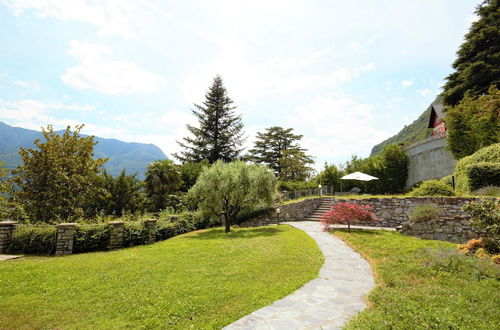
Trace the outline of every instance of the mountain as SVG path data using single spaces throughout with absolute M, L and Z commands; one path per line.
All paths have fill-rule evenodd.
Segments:
M 104 167 L 111 175 L 118 175 L 124 168 L 128 174 L 137 173 L 139 178 L 142 179 L 147 166 L 151 162 L 155 160 L 166 159 L 167 157 L 158 147 L 153 144 L 133 143 L 120 141 L 120 140 L 95 137 L 94 140 L 98 142 L 94 148 L 94 153 L 96 158 L 109 158 Z M 0 161 L 4 163 L 7 168 L 13 169 L 22 162 L 21 158 L 18 152 L 20 147 L 29 148 L 34 146 L 33 141 L 39 138 L 43 140 L 41 132 L 17 127 L 10 126 L 0 121 Z
M 393 136 L 376 145 L 372 148 L 370 156 L 374 155 L 381 151 L 384 146 L 392 144 L 398 144 L 402 143 L 406 146 L 424 139 L 432 133 L 432 129 L 428 128 L 429 118 L 432 106 L 432 104 L 438 103 L 441 101 L 437 97 L 426 110 L 414 121 L 409 125 L 405 125 L 403 129 Z

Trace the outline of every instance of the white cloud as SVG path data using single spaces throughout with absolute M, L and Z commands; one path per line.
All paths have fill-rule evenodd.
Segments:
M 38 18 L 53 18 L 65 21 L 76 21 L 94 25 L 98 27 L 102 35 L 111 36 L 120 36 L 124 38 L 130 38 L 136 35 L 139 26 L 133 22 L 133 18 L 142 7 L 136 6 L 132 3 L 124 0 L 92 1 L 82 0 L 6 0 L 4 2 L 11 10 L 15 15 L 20 15 L 28 11 L 33 11 Z
M 102 44 L 82 43 L 78 41 L 71 41 L 71 48 L 67 53 L 78 61 L 78 65 L 73 67 L 67 68 L 65 73 L 60 77 L 64 82 L 74 88 L 80 90 L 92 89 L 105 94 L 113 94 L 137 92 L 154 92 L 161 86 L 165 84 L 165 78 L 145 70 L 141 68 L 134 63 L 128 61 L 111 59 L 112 51 L 108 46 Z
M 288 124 L 292 127 L 296 127 L 296 131 L 304 135 L 303 146 L 309 149 L 309 153 L 323 160 L 345 159 L 354 154 L 360 154 L 364 152 L 375 143 L 388 137 L 388 133 L 374 128 L 373 106 L 357 102 L 350 98 L 344 97 L 337 98 L 317 96 L 310 103 L 300 107 L 288 117 Z
M 403 80 L 402 82 L 401 80 L 401 85 L 404 87 L 408 87 L 412 85 L 413 84 L 413 80 Z
M 183 92 L 185 100 L 190 103 L 200 99 L 204 94 L 214 75 L 221 74 L 227 85 L 231 86 L 230 93 L 233 98 L 238 101 L 246 101 L 252 103 L 265 96 L 280 94 L 287 94 L 302 90 L 320 89 L 331 88 L 340 82 L 347 82 L 351 81 L 362 73 L 373 70 L 376 65 L 369 63 L 352 67 L 341 67 L 317 74 L 313 73 L 303 73 L 300 69 L 304 67 L 307 69 L 322 57 L 333 56 L 333 50 L 327 49 L 317 51 L 303 58 L 269 58 L 259 62 L 253 63 L 236 47 L 226 51 L 225 55 L 215 62 L 200 68 L 194 73 L 187 75 L 180 81 L 179 86 Z
M 17 80 L 13 82 L 19 86 L 30 89 L 35 91 L 39 91 L 41 87 L 40 88 L 40 84 L 36 81 L 32 80 L 29 81 Z
M 416 92 L 420 95 L 424 97 L 425 97 L 432 94 L 433 92 L 429 89 L 427 89 L 423 88 L 425 89 L 420 89 Z

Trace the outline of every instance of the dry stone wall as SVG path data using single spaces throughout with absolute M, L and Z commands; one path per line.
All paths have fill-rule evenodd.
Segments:
M 370 225 L 381 227 L 397 227 L 401 225 L 405 222 L 409 221 L 408 214 L 416 207 L 422 205 L 433 205 L 441 209 L 440 218 L 468 218 L 467 213 L 461 210 L 461 206 L 477 198 L 455 197 L 402 197 L 400 198 L 377 198 L 355 199 L 333 199 L 331 204 L 336 204 L 346 202 L 363 205 L 368 205 L 373 207 L 372 211 L 381 221 L 377 223 L 371 223 Z

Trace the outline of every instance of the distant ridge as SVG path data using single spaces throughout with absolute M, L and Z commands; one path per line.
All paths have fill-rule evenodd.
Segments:
M 429 118 L 431 109 L 431 105 L 435 103 L 439 103 L 439 97 L 437 97 L 425 111 L 414 121 L 410 125 L 406 125 L 395 135 L 376 145 L 372 148 L 370 156 L 374 155 L 381 151 L 384 146 L 392 144 L 403 144 L 407 146 L 414 143 L 424 139 L 430 135 L 432 131 L 428 126 Z
M 130 142 L 126 142 L 115 139 L 100 138 L 96 136 L 94 140 L 98 142 L 94 148 L 94 153 L 96 158 L 109 158 L 105 165 L 106 170 L 111 174 L 117 176 L 124 168 L 127 174 L 137 173 L 138 177 L 142 179 L 147 166 L 151 162 L 155 160 L 166 159 L 167 157 L 160 148 L 153 144 L 149 144 Z M 18 166 L 22 162 L 18 150 L 22 147 L 26 148 L 33 147 L 33 141 L 38 138 L 42 138 L 41 132 L 8 125 L 0 121 L 0 161 L 4 163 L 6 167 L 12 169 Z

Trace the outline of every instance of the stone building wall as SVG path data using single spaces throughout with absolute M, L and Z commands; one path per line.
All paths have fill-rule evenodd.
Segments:
M 408 178 L 406 182 L 406 188 L 410 188 L 415 184 L 422 181 L 434 179 L 439 179 L 449 175 L 453 174 L 455 168 L 456 162 L 451 153 L 446 148 L 446 136 L 440 136 L 427 139 L 414 144 L 408 147 L 406 150 L 409 157 L 408 172 Z

